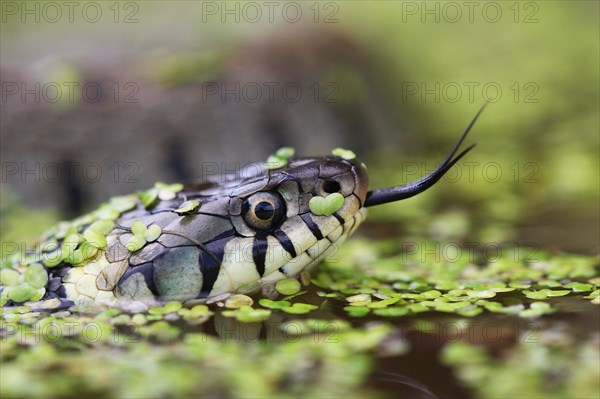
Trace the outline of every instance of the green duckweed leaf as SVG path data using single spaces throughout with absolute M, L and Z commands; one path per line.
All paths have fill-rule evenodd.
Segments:
M 519 289 L 526 289 L 531 287 L 531 284 L 517 281 L 513 281 L 508 284 L 510 288 L 511 287 Z
M 367 294 L 359 294 L 351 296 L 350 296 L 346 298 L 346 301 L 352 304 L 353 303 L 367 303 L 371 302 L 371 296 Z
M 38 263 L 30 265 L 27 269 L 24 274 L 25 278 L 25 282 L 35 289 L 39 289 L 45 287 L 48 281 L 48 275 L 46 271 L 42 265 Z
M 78 265 L 86 260 L 91 258 L 95 256 L 98 252 L 98 248 L 86 241 L 84 241 L 77 249 L 69 253 L 67 257 L 65 257 L 64 261 L 73 265 Z
M 180 205 L 178 209 L 175 210 L 175 212 L 181 215 L 193 214 L 194 213 L 201 207 L 201 205 L 200 201 L 196 200 L 187 200 Z
M 159 190 L 155 188 L 152 188 L 147 190 L 138 192 L 138 196 L 140 200 L 140 201 L 145 208 L 149 208 L 153 205 L 155 204 L 158 199 Z
M 295 153 L 295 149 L 291 147 L 282 147 L 275 152 L 275 156 L 276 156 L 283 159 L 288 159 L 292 157 Z
M 503 293 L 515 291 L 517 289 L 514 287 L 492 287 L 494 288 L 490 288 L 490 290 L 495 292 L 498 293 Z
M 290 277 L 289 279 L 286 279 L 278 281 L 275 286 L 276 290 L 283 295 L 291 295 L 295 294 L 300 291 L 301 285 L 299 281 Z
M 107 220 L 113 220 L 117 219 L 120 215 L 120 212 L 107 206 L 103 207 L 102 207 L 95 212 L 95 214 L 98 219 Z
M 479 307 L 471 305 L 472 306 L 467 306 L 463 308 L 457 309 L 456 313 L 462 316 L 469 317 L 473 317 L 482 313 L 483 309 Z
M 162 232 L 161 228 L 157 225 L 153 224 L 149 226 L 145 232 L 144 237 L 147 242 L 152 242 L 159 238 L 162 233 Z
M 225 303 L 225 307 L 233 309 L 240 308 L 245 306 L 248 307 L 252 306 L 254 302 L 252 298 L 246 295 L 240 294 L 235 294 L 237 295 L 233 295 L 226 299 Z
M 179 183 L 176 183 L 168 185 L 162 182 L 158 182 L 155 184 L 155 188 L 158 189 L 158 198 L 162 200 L 171 200 L 176 198 L 176 193 L 180 192 L 183 188 L 183 185 Z
M 542 302 L 532 302 L 529 309 L 525 309 L 517 314 L 521 317 L 528 318 L 532 318 L 539 317 L 545 314 L 555 313 L 555 309 L 551 307 L 548 303 Z
M 563 285 L 559 282 L 554 280 L 543 280 L 538 282 L 539 285 L 553 288 L 560 287 Z
M 17 271 L 10 269 L 5 268 L 5 269 L 0 270 L 0 284 L 1 284 L 5 286 L 14 286 L 18 284 L 19 279 L 20 275 Z
M 594 286 L 592 284 L 573 282 L 563 285 L 564 288 L 568 288 L 572 289 L 573 292 L 588 292 L 593 290 Z
M 264 307 L 271 309 L 279 309 L 292 306 L 291 305 L 291 303 L 283 300 L 277 301 L 270 300 L 270 299 L 263 298 L 259 300 L 259 304 Z
M 159 306 L 157 307 L 153 307 L 148 309 L 148 314 L 151 315 L 157 316 L 161 316 L 165 315 L 169 313 L 163 306 Z
M 60 264 L 64 259 L 64 252 L 60 248 L 55 250 L 48 253 L 44 253 L 42 256 L 42 260 L 45 266 L 49 268 L 51 268 L 56 266 Z
M 385 299 L 380 301 L 368 303 L 366 306 L 372 309 L 378 309 L 385 308 L 400 301 L 400 298 L 396 297 L 392 297 L 392 298 Z
M 109 207 L 118 213 L 122 213 L 130 210 L 134 208 L 136 204 L 136 199 L 134 195 L 128 195 L 124 196 L 120 196 L 111 198 L 109 202 Z
M 310 199 L 309 204 L 310 211 L 315 215 L 319 216 L 323 215 L 328 217 L 337 211 L 343 206 L 344 202 L 344 196 L 339 193 L 333 193 L 325 197 L 315 196 Z
M 167 313 L 174 313 L 182 309 L 182 303 L 177 301 L 169 301 L 171 302 L 167 302 L 163 307 Z
M 495 312 L 507 314 L 517 314 L 521 312 L 521 311 L 525 309 L 525 305 L 521 304 L 515 304 L 517 305 L 506 306 L 501 308 L 497 310 L 492 310 L 490 311 Z
M 88 228 L 99 233 L 100 234 L 105 235 L 111 232 L 114 227 L 115 227 L 115 223 L 111 220 L 99 220 L 95 222 Z
M 372 312 L 375 314 L 379 316 L 388 317 L 398 317 L 403 316 L 409 313 L 409 309 L 406 307 L 385 307 L 387 308 L 376 309 Z
M 549 297 L 558 297 L 567 295 L 572 291 L 566 290 L 556 290 L 542 289 L 538 291 L 523 290 L 523 292 L 528 298 L 533 299 L 545 299 Z
M 188 315 L 189 317 L 196 318 L 200 317 L 209 316 L 213 314 L 206 305 L 196 305 L 190 309 L 190 313 Z
M 549 290 L 547 294 L 549 298 L 550 297 L 558 297 L 567 295 L 572 292 L 568 290 Z
M 20 285 L 8 287 L 9 291 L 8 292 L 8 298 L 17 303 L 21 303 L 26 301 L 30 299 L 34 295 L 36 290 L 27 284 L 25 283 Z
M 265 309 L 255 309 L 249 306 L 243 306 L 238 309 L 234 310 L 223 311 L 221 314 L 226 317 L 235 317 L 237 321 L 244 322 L 256 322 L 264 320 L 268 318 L 271 314 L 271 310 Z
M 496 292 L 495 291 L 491 289 L 486 289 L 488 290 L 483 290 L 479 291 L 475 290 L 469 290 L 466 292 L 467 296 L 474 298 L 491 298 L 496 296 Z
M 177 183 L 167 184 L 163 182 L 156 182 L 154 187 L 160 190 L 170 191 L 176 193 L 182 191 L 184 187 L 182 183 Z
M 132 234 L 136 236 L 144 236 L 147 230 L 148 229 L 144 223 L 138 220 L 134 220 L 131 226 L 131 228 Z
M 426 291 L 421 293 L 420 295 L 422 298 L 429 299 L 434 299 L 439 297 L 442 295 L 440 291 L 434 290 L 429 290 L 431 291 Z
M 129 252 L 135 252 L 141 249 L 146 243 L 146 242 L 145 238 L 134 235 L 134 236 L 130 238 L 126 244 L 126 247 Z
M 549 290 L 547 289 L 543 289 L 538 291 L 524 290 L 523 293 L 527 298 L 534 299 L 547 299 Z
M 289 307 L 285 307 L 281 308 L 281 310 L 287 313 L 292 314 L 304 314 L 308 313 L 313 310 L 318 309 L 318 307 L 314 305 L 301 303 L 294 303 L 293 305 Z
M 332 155 L 341 157 L 342 158 L 347 160 L 351 160 L 356 158 L 356 154 L 353 151 L 341 148 L 340 149 L 339 147 L 332 150 Z
M 369 307 L 364 307 L 348 306 L 343 309 L 352 317 L 363 317 L 367 315 L 370 311 Z M 383 309 L 378 309 L 381 310 Z
M 425 306 L 419 303 L 417 303 L 413 304 L 407 305 L 407 307 L 411 312 L 415 313 L 419 313 L 424 312 L 429 310 L 428 307 Z
M 97 248 L 103 249 L 106 248 L 107 244 L 105 236 L 101 233 L 95 230 L 90 227 L 90 228 L 86 229 L 84 233 L 84 236 L 87 242 L 91 244 L 93 246 Z
M 264 164 L 265 169 L 270 170 L 277 169 L 285 167 L 288 163 L 288 161 L 286 158 L 282 158 L 275 155 L 272 155 L 267 158 L 267 160 Z
M 598 297 L 600 297 L 600 290 L 595 290 L 589 295 L 583 297 L 586 299 L 594 299 Z

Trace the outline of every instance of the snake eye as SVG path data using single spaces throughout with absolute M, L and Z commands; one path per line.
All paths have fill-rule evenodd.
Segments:
M 242 206 L 242 215 L 245 222 L 252 228 L 256 230 L 271 230 L 279 226 L 282 222 L 286 214 L 285 202 L 279 193 L 265 192 L 259 192 L 252 195 L 245 200 Z

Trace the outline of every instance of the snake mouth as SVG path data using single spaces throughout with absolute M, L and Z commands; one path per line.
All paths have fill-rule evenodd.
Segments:
M 451 151 L 435 170 L 420 180 L 403 185 L 368 191 L 364 205 L 366 207 L 373 206 L 406 199 L 416 195 L 425 191 L 441 179 L 448 171 L 455 164 L 471 150 L 475 147 L 475 143 L 471 145 L 457 155 L 456 154 L 464 140 L 485 108 L 487 104 L 486 102 L 480 109 L 464 131 Z

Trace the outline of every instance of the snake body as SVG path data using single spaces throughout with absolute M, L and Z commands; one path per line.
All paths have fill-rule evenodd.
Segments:
M 58 299 L 80 305 L 99 303 L 113 305 L 117 302 L 137 300 L 176 300 L 180 301 L 215 300 L 234 293 L 251 293 L 261 289 L 268 290 L 279 280 L 294 277 L 313 266 L 353 232 L 366 216 L 365 200 L 369 179 L 362 163 L 336 156 L 304 159 L 284 158 L 284 166 L 268 169 L 261 165 L 244 172 L 187 186 L 160 184 L 149 190 L 133 195 L 114 198 L 94 212 L 70 222 L 60 224 L 44 237 L 44 243 L 32 259 L 19 261 L 11 268 L 24 275 L 28 267 L 41 265 L 47 274 L 47 283 L 41 288 L 31 287 L 27 300 Z M 19 299 L 12 286 L 2 288 L 5 302 L 18 303 Z M 319 197 L 324 205 L 313 199 Z

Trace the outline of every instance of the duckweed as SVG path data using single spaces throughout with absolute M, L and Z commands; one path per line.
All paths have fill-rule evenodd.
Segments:
M 283 312 L 291 314 L 306 314 L 313 310 L 318 309 L 318 307 L 314 305 L 302 303 L 294 303 L 292 306 L 279 308 L 283 311 Z
M 271 309 L 279 309 L 291 306 L 291 302 L 283 300 L 277 301 L 272 300 L 264 298 L 263 298 L 259 300 L 259 304 L 264 307 Z
M 200 201 L 196 200 L 187 200 L 180 205 L 178 209 L 175 210 L 175 212 L 181 215 L 192 214 L 196 212 L 201 206 L 201 205 Z
M 256 309 L 249 306 L 241 306 L 235 310 L 229 310 L 221 312 L 222 315 L 226 317 L 234 317 L 238 321 L 246 323 L 262 321 L 267 319 L 271 315 L 271 311 L 267 309 Z
M 254 302 L 252 298 L 246 295 L 238 294 L 237 295 L 233 295 L 225 300 L 225 307 L 228 308 L 235 309 L 243 307 L 250 307 L 252 306 Z
M 336 148 L 331 151 L 332 155 L 341 157 L 342 158 L 347 160 L 351 160 L 356 158 L 356 154 L 353 151 L 341 148 Z
M 35 263 L 36 264 L 29 265 L 27 269 L 24 273 L 24 279 L 27 284 L 32 287 L 38 289 L 45 287 L 48 281 L 48 276 L 45 270 L 41 264 Z M 11 285 L 10 283 L 5 285 Z
M 310 211 L 315 215 L 319 216 L 323 215 L 325 216 L 329 216 L 336 212 L 343 206 L 344 202 L 344 196 L 339 193 L 333 193 L 325 197 L 315 196 L 310 199 L 309 204 Z
M 282 147 L 275 152 L 275 154 L 269 156 L 265 162 L 264 166 L 267 170 L 274 169 L 278 169 L 283 167 L 287 165 L 290 158 L 294 155 L 295 151 L 292 147 Z
M 291 279 L 286 279 L 278 281 L 275 286 L 276 290 L 281 294 L 286 295 L 294 295 L 300 291 L 301 286 L 300 282 L 296 279 L 290 278 Z
M 128 240 L 126 244 L 126 248 L 131 252 L 135 252 L 139 250 L 144 247 L 146 243 L 155 241 L 162 234 L 162 230 L 158 225 L 154 224 L 147 226 L 142 222 L 138 220 L 134 220 L 132 224 L 131 229 L 133 236 Z

